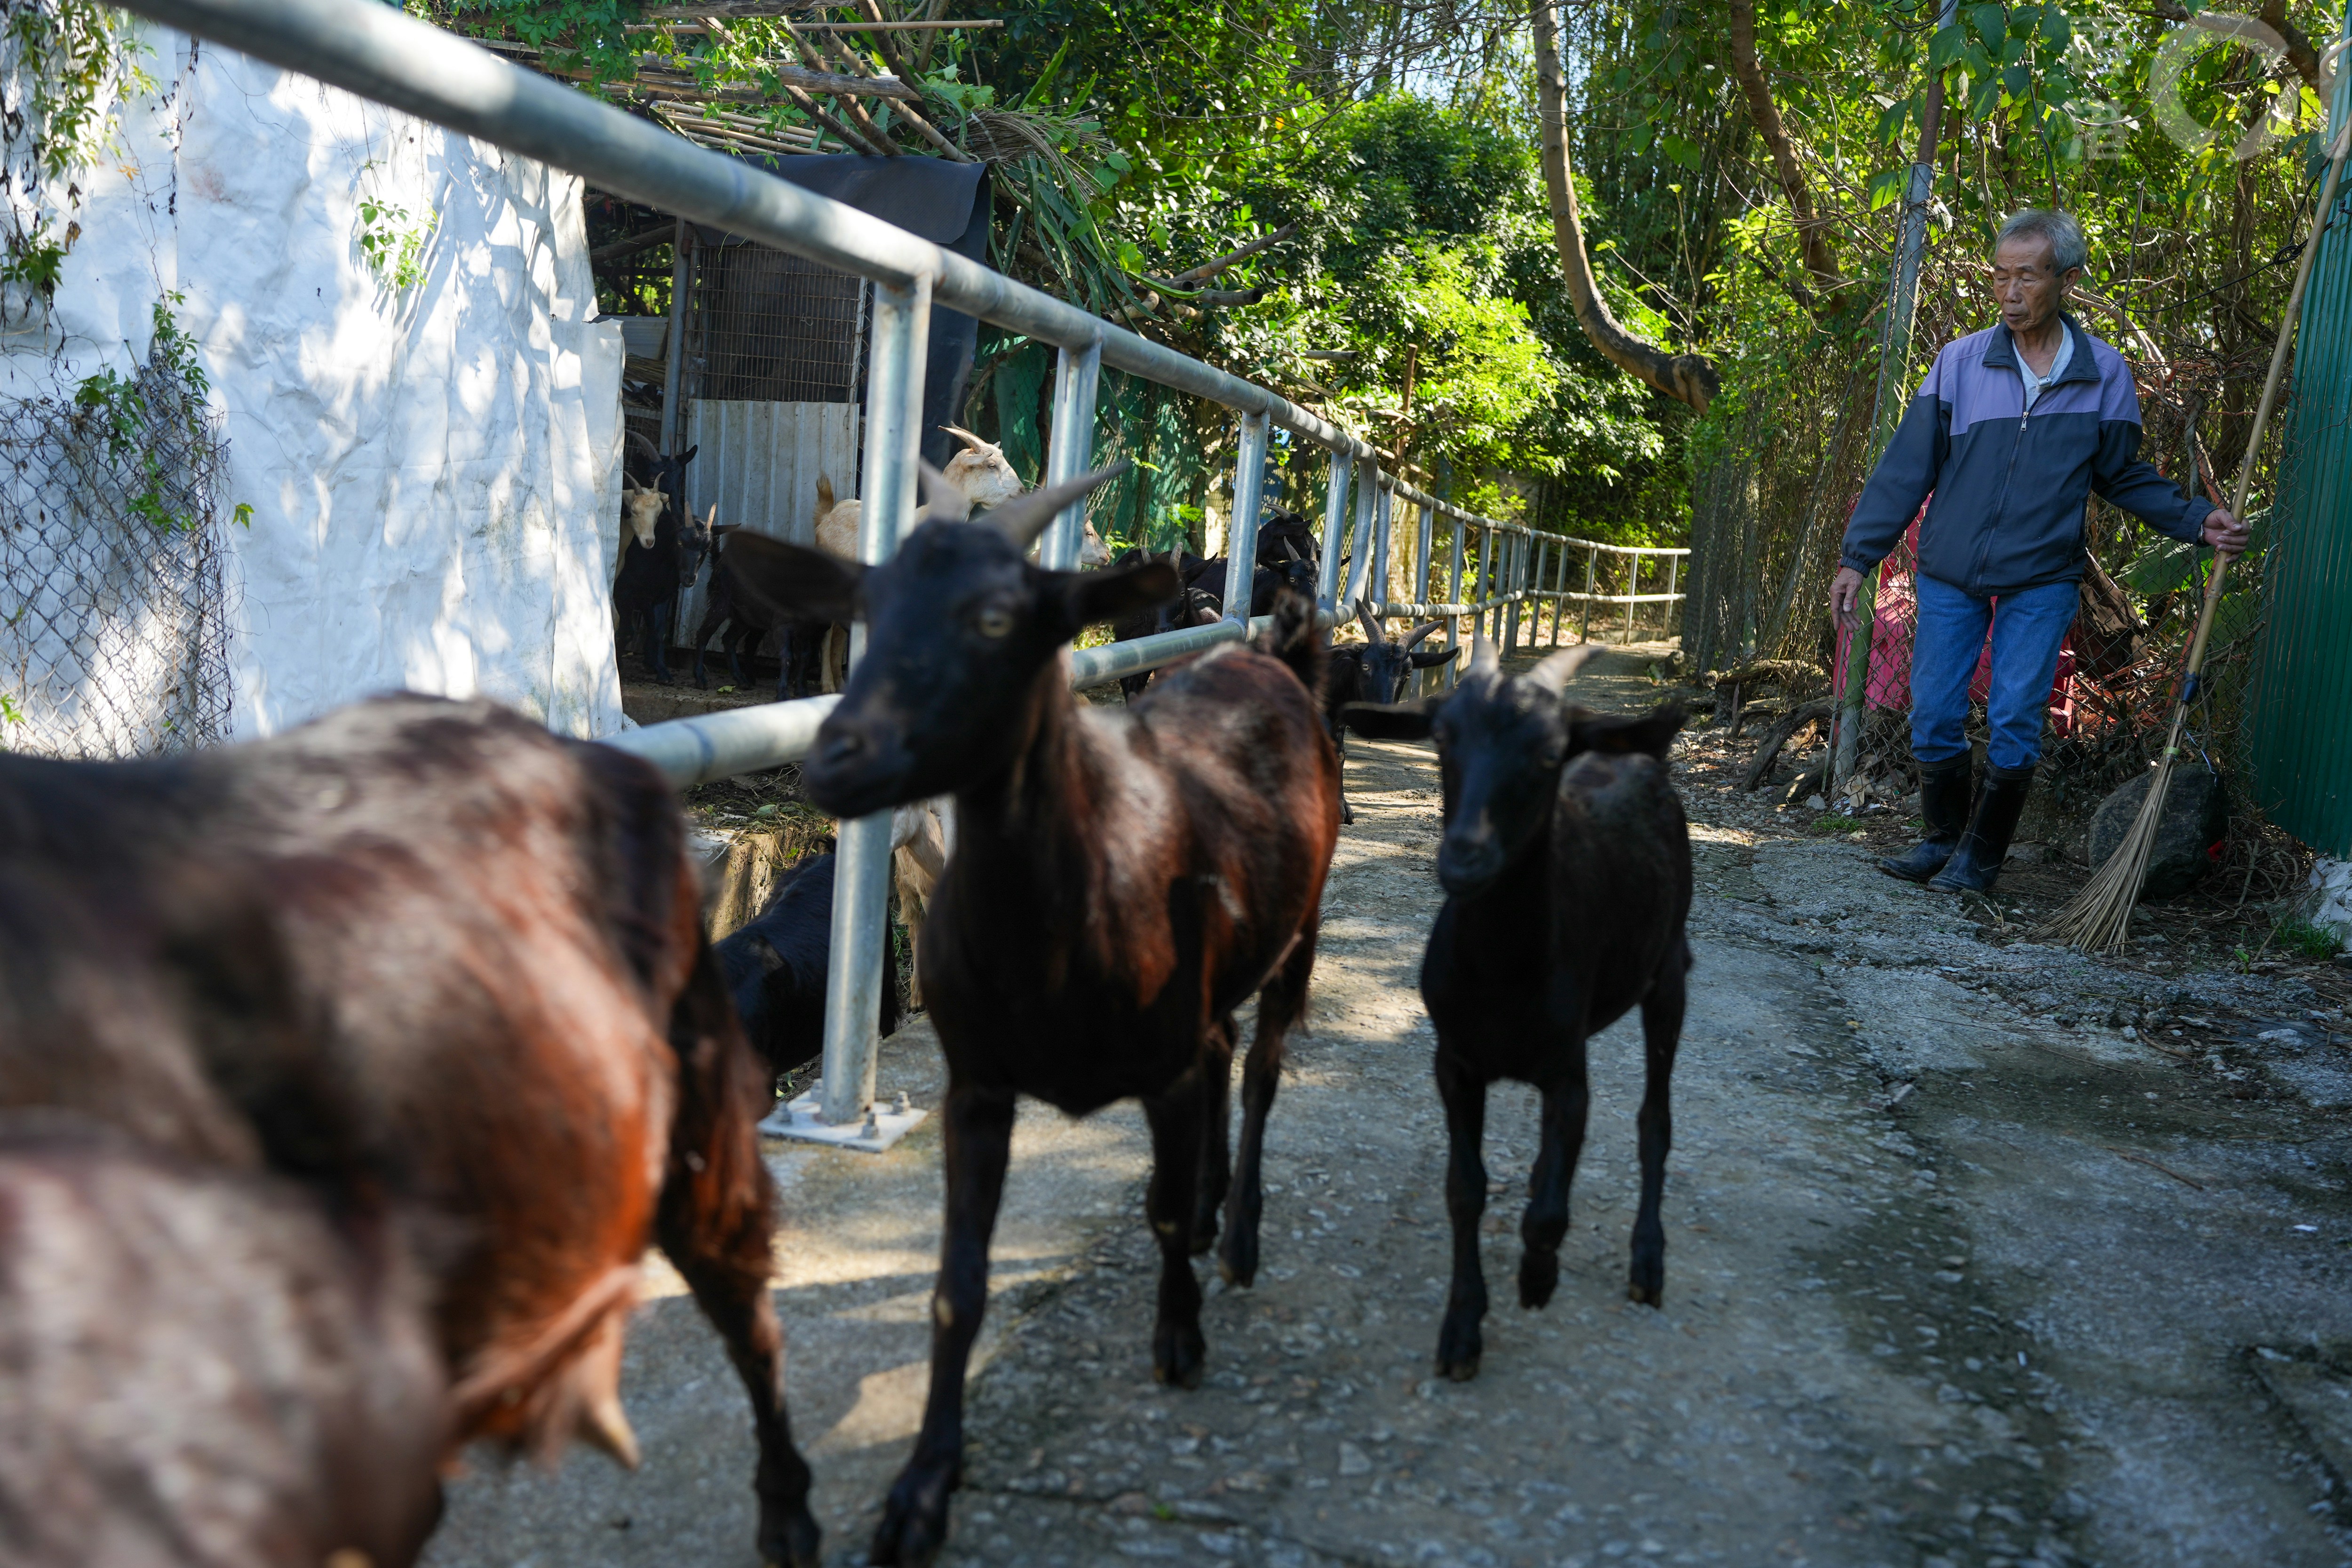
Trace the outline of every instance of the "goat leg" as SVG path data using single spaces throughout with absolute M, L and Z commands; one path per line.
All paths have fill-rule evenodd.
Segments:
M 1229 1286 L 1246 1288 L 1253 1285 L 1259 1263 L 1259 1242 L 1263 1203 L 1262 1169 L 1265 1129 L 1279 1083 L 1286 1034 L 1304 1016 L 1316 950 L 1319 919 L 1310 913 L 1294 946 L 1259 993 L 1256 1030 L 1243 1071 L 1243 1125 L 1229 1206 L 1227 1232 L 1220 1257 L 1220 1274 Z
M 1559 1272 L 1558 1251 L 1569 1229 L 1570 1186 L 1586 1131 L 1591 1100 L 1581 1042 L 1569 1054 L 1574 1068 L 1565 1079 L 1543 1086 L 1540 1116 L 1540 1152 L 1530 1177 L 1528 1203 L 1521 1222 L 1523 1250 L 1519 1279 L 1520 1305 L 1532 1310 L 1546 1306 L 1555 1291 Z
M 807 1504 L 812 1474 L 793 1443 L 783 1390 L 782 1338 L 767 1286 L 773 1270 L 774 1186 L 759 1152 L 755 1122 L 768 1098 L 766 1069 L 735 1035 L 739 1027 L 708 949 L 699 957 L 671 1035 L 681 1066 L 678 1102 L 656 1218 L 656 1238 L 723 1342 L 751 1399 L 759 1454 L 754 1486 L 760 1503 L 759 1544 L 763 1563 L 793 1568 L 818 1568 L 821 1534 Z
M 946 1191 L 941 1266 L 934 1295 L 930 1379 L 924 1418 L 913 1455 L 892 1487 L 868 1559 L 873 1565 L 928 1568 L 945 1544 L 950 1497 L 961 1481 L 962 1406 L 967 1365 L 986 1303 L 989 1247 L 1003 1193 L 1016 1103 L 1012 1090 L 951 1085 L 941 1115 Z
M 1226 1199 L 1231 1184 L 1230 1116 L 1229 1108 L 1234 1024 L 1230 1015 L 1210 1027 L 1202 1055 L 1202 1134 L 1191 1245 L 1192 1256 L 1206 1254 L 1215 1243 L 1219 1233 L 1219 1213 Z
M 1670 1085 L 1685 1005 L 1686 973 L 1689 962 L 1686 945 L 1678 939 L 1642 1005 L 1645 1054 L 1645 1089 L 1637 1121 L 1641 1184 L 1639 1205 L 1633 1235 L 1629 1290 L 1631 1300 L 1655 1307 L 1663 1305 L 1664 1237 L 1660 1215 L 1667 1156 L 1671 1141 Z
M 1200 1325 L 1201 1289 L 1192 1268 L 1191 1232 L 1199 1182 L 1204 1092 L 1199 1075 L 1217 1068 L 1202 1061 L 1165 1093 L 1142 1101 L 1152 1136 L 1154 1164 L 1147 1193 L 1146 1212 L 1160 1252 L 1162 1264 L 1153 1338 L 1153 1375 L 1162 1384 L 1195 1389 L 1202 1380 L 1206 1347 Z
M 1334 737 L 1339 762 L 1340 821 L 1343 826 L 1352 825 L 1354 820 L 1352 809 L 1347 799 L 1344 787 L 1344 773 L 1346 759 L 1346 737 L 1348 731 L 1343 725 L 1335 729 Z
M 1480 1263 L 1478 1233 L 1486 1196 L 1486 1175 L 1481 1152 L 1487 1084 L 1441 1042 L 1434 1075 L 1446 1118 L 1449 1145 L 1445 1194 L 1453 1232 L 1453 1275 L 1436 1361 L 1437 1373 L 1457 1382 L 1475 1377 L 1483 1352 L 1481 1323 L 1489 1304 Z

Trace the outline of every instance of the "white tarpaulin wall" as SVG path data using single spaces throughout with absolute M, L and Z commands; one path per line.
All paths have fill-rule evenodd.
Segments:
M 153 303 L 168 293 L 226 416 L 229 465 L 221 500 L 252 507 L 249 527 L 229 527 L 235 732 L 268 734 L 369 693 L 395 688 L 500 700 L 574 735 L 609 735 L 623 727 L 612 642 L 610 590 L 618 513 L 620 327 L 594 316 L 577 179 L 218 48 L 151 28 L 157 93 L 129 104 L 108 166 L 81 173 L 80 232 L 47 310 L 13 298 L 0 344 L 0 392 L 64 397 L 100 367 L 128 371 L 147 358 Z M 413 287 L 388 288 L 365 263 L 362 201 L 410 216 L 373 222 L 375 234 L 417 233 L 431 215 Z

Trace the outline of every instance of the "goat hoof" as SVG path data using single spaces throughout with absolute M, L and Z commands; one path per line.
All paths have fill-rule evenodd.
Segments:
M 1218 1233 L 1217 1222 L 1213 1218 L 1196 1219 L 1190 1248 L 1192 1257 L 1207 1256 L 1214 1247 Z
M 803 1503 L 774 1524 L 763 1519 L 761 1530 L 761 1555 L 768 1568 L 820 1568 L 822 1532 Z
M 1455 1382 L 1467 1382 L 1477 1376 L 1483 1353 L 1482 1337 L 1475 1323 L 1466 1330 L 1458 1330 L 1450 1322 L 1442 1333 L 1435 1365 L 1438 1375 Z
M 940 1472 L 919 1473 L 909 1468 L 893 1487 L 867 1560 L 877 1568 L 929 1568 L 943 1548 L 948 1531 L 948 1499 L 955 1484 L 951 1475 Z
M 1230 1289 L 1248 1289 L 1253 1286 L 1258 1265 L 1257 1248 L 1254 1238 L 1245 1241 L 1238 1229 L 1229 1235 L 1219 1255 L 1219 1270 L 1221 1278 Z
M 1558 1254 L 1530 1249 L 1523 1254 L 1519 1276 L 1519 1300 L 1524 1310 L 1539 1310 L 1548 1305 L 1556 1289 L 1559 1274 Z
M 1629 1285 L 1629 1300 L 1654 1308 L 1663 1308 L 1663 1286 L 1664 1271 L 1662 1260 L 1636 1262 Z
M 1154 1373 L 1156 1381 L 1175 1387 L 1196 1390 L 1202 1381 L 1205 1360 L 1205 1341 L 1196 1324 L 1162 1326 L 1155 1334 Z
M 1457 1383 L 1465 1383 L 1474 1380 L 1479 1372 L 1481 1353 L 1475 1351 L 1465 1357 L 1450 1357 L 1441 1352 L 1434 1369 L 1440 1376 Z

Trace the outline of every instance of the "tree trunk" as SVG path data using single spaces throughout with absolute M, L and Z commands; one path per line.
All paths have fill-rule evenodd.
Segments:
M 1583 240 L 1580 217 L 1565 147 L 1564 91 L 1559 56 L 1556 0 L 1533 0 L 1532 14 L 1541 125 L 1541 161 L 1554 223 L 1556 241 L 1576 317 L 1594 346 L 1605 358 L 1658 390 L 1703 413 L 1720 388 L 1720 377 L 1709 359 L 1694 353 L 1672 354 L 1633 335 L 1616 321 L 1599 295 Z
M 1729 0 L 1732 65 L 1752 119 L 1771 156 L 1778 179 L 1789 201 L 1801 245 L 1804 265 L 1811 275 L 1811 289 L 1791 289 L 1800 304 L 1810 310 L 1819 308 L 1817 294 L 1832 294 L 1843 284 L 1835 256 L 1825 236 L 1823 220 L 1817 216 L 1811 192 L 1757 58 L 1754 0 Z

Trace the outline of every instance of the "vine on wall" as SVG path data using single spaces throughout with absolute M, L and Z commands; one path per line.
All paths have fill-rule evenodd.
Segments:
M 149 52 L 128 13 L 88 0 L 0 0 L 0 278 L 28 309 L 34 297 L 45 303 L 53 294 L 80 226 L 75 219 L 83 195 L 74 174 L 96 163 L 113 144 L 121 103 L 132 93 L 153 90 L 156 84 L 141 63 Z

